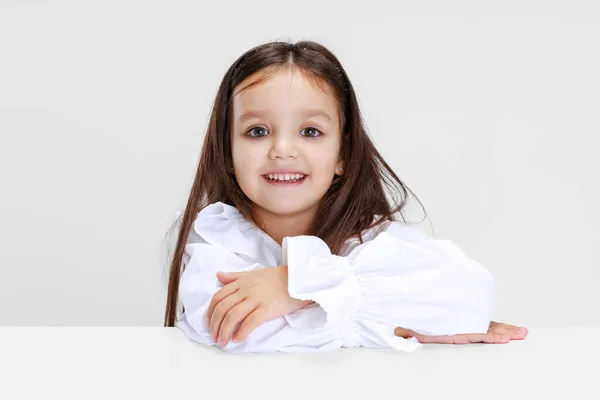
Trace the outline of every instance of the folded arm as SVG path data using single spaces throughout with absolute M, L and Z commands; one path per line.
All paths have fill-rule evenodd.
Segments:
M 395 327 L 402 327 L 424 335 L 451 335 L 463 333 L 487 333 L 493 305 L 493 278 L 487 270 L 466 255 L 450 241 L 424 238 L 400 225 L 393 225 L 374 239 L 358 247 L 346 257 L 332 255 L 325 243 L 317 237 L 309 236 L 286 237 L 283 243 L 283 258 L 288 267 L 288 290 L 291 297 L 316 302 L 311 306 L 266 322 L 257 328 L 242 342 L 229 342 L 224 347 L 213 342 L 206 317 L 211 299 L 223 286 L 216 276 L 217 271 L 235 272 L 256 270 L 267 267 L 258 263 L 250 264 L 226 247 L 207 243 L 197 236 L 185 249 L 186 268 L 181 276 L 179 296 L 186 309 L 177 324 L 189 338 L 201 343 L 218 346 L 229 352 L 306 352 L 358 346 L 395 348 L 404 351 L 413 351 L 422 346 L 415 337 L 408 339 L 394 335 Z
M 284 238 L 284 261 L 288 266 L 289 294 L 295 298 L 315 301 L 320 307 L 286 316 L 289 323 L 294 327 L 342 326 L 348 347 L 356 346 L 391 347 L 406 350 L 407 343 L 393 333 L 396 328 L 401 327 L 425 335 L 453 335 L 467 333 L 487 333 L 493 309 L 494 281 L 488 270 L 467 255 L 451 241 L 428 238 L 413 228 L 395 222 L 374 239 L 358 247 L 346 257 L 333 256 L 324 241 L 311 235 Z

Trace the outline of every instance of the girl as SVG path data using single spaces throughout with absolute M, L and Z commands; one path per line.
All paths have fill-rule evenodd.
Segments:
M 337 58 L 323 46 L 310 40 L 292 44 L 274 41 L 249 50 L 229 68 L 219 87 L 193 186 L 182 219 L 170 273 L 164 326 L 179 326 L 191 340 L 233 352 L 307 352 L 359 346 L 392 348 L 412 352 L 427 343 L 505 342 L 526 337 L 517 327 L 490 322 L 493 307 L 494 281 L 488 270 L 462 252 L 452 241 L 433 239 L 396 218 L 402 216 L 407 188 L 378 153 L 366 132 L 352 85 Z M 184 305 L 180 318 L 176 316 L 178 296 Z M 401 198 L 390 204 L 387 195 Z

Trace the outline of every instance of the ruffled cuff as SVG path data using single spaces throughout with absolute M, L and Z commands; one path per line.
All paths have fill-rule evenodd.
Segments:
M 288 291 L 291 297 L 296 299 L 313 301 L 317 304 L 284 316 L 291 326 L 297 328 L 313 328 L 339 326 L 345 326 L 360 309 L 362 302 L 361 286 L 354 274 L 353 268 L 345 258 L 331 254 L 329 247 L 319 238 L 311 236 L 284 237 L 282 244 L 282 256 L 283 264 L 288 266 Z

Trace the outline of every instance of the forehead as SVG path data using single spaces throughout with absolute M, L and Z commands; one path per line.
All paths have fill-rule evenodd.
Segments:
M 279 114 L 309 109 L 320 109 L 329 114 L 333 120 L 337 117 L 338 104 L 329 87 L 323 82 L 308 76 L 297 68 L 291 69 L 287 69 L 271 72 L 268 76 L 266 72 L 260 72 L 249 77 L 236 88 L 233 97 L 233 107 L 234 115 L 239 115 L 249 108 L 264 110 L 270 110 Z

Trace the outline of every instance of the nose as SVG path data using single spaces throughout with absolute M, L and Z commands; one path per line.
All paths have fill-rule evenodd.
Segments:
M 271 159 L 278 158 L 283 159 L 292 158 L 296 158 L 298 154 L 297 143 L 293 134 L 281 133 L 276 133 L 271 135 L 272 142 L 271 143 L 271 147 L 269 152 L 269 156 Z

